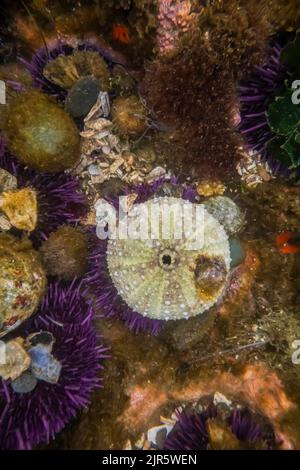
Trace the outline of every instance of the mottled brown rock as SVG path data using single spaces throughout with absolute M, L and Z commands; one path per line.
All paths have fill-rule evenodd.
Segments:
M 8 234 L 0 234 L 0 338 L 18 326 L 35 312 L 44 294 L 46 283 L 46 276 L 40 260 L 39 254 L 31 248 L 31 242 L 25 238 L 20 240 L 13 236 Z
M 80 156 L 80 136 L 75 124 L 70 116 L 54 102 L 51 98 L 36 90 L 32 90 L 17 96 L 9 106 L 7 122 L 5 128 L 9 150 L 16 155 L 19 160 L 26 165 L 42 172 L 49 172 L 54 173 L 62 171 L 73 166 Z

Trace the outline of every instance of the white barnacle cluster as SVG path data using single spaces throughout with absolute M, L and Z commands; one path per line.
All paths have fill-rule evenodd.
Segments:
M 214 216 L 209 213 L 203 205 L 187 202 L 180 198 L 168 197 L 157 197 L 142 204 L 138 204 L 142 218 L 141 228 L 150 227 L 147 237 L 144 230 L 142 237 L 116 237 L 108 240 L 107 251 L 107 264 L 111 279 L 121 297 L 132 310 L 150 319 L 171 320 L 187 319 L 205 312 L 219 300 L 224 291 L 230 267 L 230 251 L 228 237 L 223 227 Z M 224 275 L 214 291 L 206 294 L 206 282 L 209 271 L 208 266 L 211 262 L 213 276 L 215 272 L 216 259 L 218 264 L 222 264 Z M 200 219 L 196 221 L 185 217 L 187 209 L 195 210 L 195 214 L 199 214 Z M 168 217 L 157 217 L 157 210 L 164 215 L 167 208 Z M 195 272 L 203 284 L 200 290 Z M 205 271 L 201 278 L 202 260 Z M 153 223 L 157 224 L 153 231 Z M 169 210 L 176 207 L 176 211 Z M 165 223 L 169 224 L 167 230 Z M 155 212 L 156 217 L 152 217 Z

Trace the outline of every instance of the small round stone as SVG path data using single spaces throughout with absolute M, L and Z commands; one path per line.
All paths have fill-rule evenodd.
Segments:
M 230 246 L 231 265 L 231 269 L 241 264 L 245 259 L 245 251 L 241 243 L 238 239 L 234 238 L 233 238 L 229 240 Z
M 38 382 L 38 381 L 30 371 L 25 371 L 22 375 L 10 383 L 12 387 L 14 392 L 20 394 L 24 394 L 32 392 L 35 388 Z
M 81 79 L 76 82 L 69 91 L 65 103 L 65 108 L 68 113 L 74 118 L 84 118 L 89 112 L 92 108 L 96 102 L 100 91 L 99 82 L 95 77 L 89 76 Z

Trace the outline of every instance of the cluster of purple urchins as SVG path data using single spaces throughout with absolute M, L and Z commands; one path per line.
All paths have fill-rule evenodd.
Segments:
M 91 392 L 96 387 L 101 386 L 101 380 L 98 376 L 102 366 L 100 361 L 106 357 L 106 349 L 100 345 L 93 323 L 94 312 L 91 306 L 82 296 L 78 287 L 72 285 L 67 288 L 55 283 L 50 286 L 47 294 L 42 303 L 36 316 L 25 324 L 25 334 L 37 331 L 47 331 L 52 333 L 55 339 L 53 350 L 54 357 L 59 360 L 62 366 L 61 374 L 57 384 L 52 384 L 40 381 L 32 392 L 24 394 L 16 394 L 8 381 L 0 381 L 0 449 L 29 449 L 41 443 L 47 443 L 54 438 L 77 413 L 81 409 L 88 406 Z
M 24 64 L 26 68 L 31 74 L 33 81 L 33 86 L 50 95 L 54 96 L 59 102 L 63 102 L 65 99 L 68 91 L 46 79 L 43 73 L 45 66 L 50 62 L 60 56 L 68 56 L 73 54 L 76 50 L 81 51 L 87 51 L 98 52 L 110 67 L 113 62 L 109 54 L 106 50 L 91 42 L 87 41 L 80 43 L 75 47 L 61 41 L 57 41 L 53 46 L 45 47 L 40 48 L 33 56 L 30 62 L 23 58 L 19 58 L 20 62 Z
M 218 414 L 217 408 L 212 404 L 202 412 L 196 412 L 192 409 L 186 409 L 179 413 L 178 412 L 177 421 L 173 429 L 167 437 L 164 443 L 164 450 L 208 450 L 210 442 L 207 426 L 207 420 L 217 418 Z M 235 436 L 242 442 L 246 444 L 253 445 L 261 443 L 265 443 L 270 450 L 276 446 L 276 439 L 272 430 L 269 424 L 263 423 L 259 417 L 247 409 L 234 409 L 227 420 L 228 427 Z
M 122 299 L 112 281 L 108 271 L 106 255 L 107 247 L 107 241 L 98 239 L 95 236 L 95 241 L 93 245 L 92 253 L 89 258 L 89 269 L 84 281 L 86 285 L 86 293 L 92 291 L 95 296 L 96 307 L 100 309 L 104 316 L 117 318 L 124 322 L 124 324 L 136 333 L 143 331 L 153 335 L 157 335 L 165 324 L 164 320 L 156 320 L 145 317 L 130 308 Z M 127 194 L 132 192 L 138 194 L 135 203 L 142 203 L 161 191 L 166 181 L 165 179 L 160 179 L 150 184 L 144 184 L 134 187 L 124 193 Z M 190 187 L 182 188 L 182 198 L 191 202 L 195 201 L 196 191 Z M 119 206 L 119 197 L 107 199 L 117 210 Z M 180 187 L 176 178 L 172 178 L 170 183 L 174 188 Z
M 55 175 L 44 173 L 39 173 L 34 170 L 26 168 L 9 154 L 5 146 L 5 141 L 0 137 L 0 167 L 6 170 L 12 174 L 17 178 L 19 188 L 26 187 L 30 187 L 36 190 L 38 202 L 38 225 L 33 238 L 36 240 L 40 239 L 44 239 L 61 224 L 76 223 L 86 213 L 86 200 L 84 194 L 80 191 L 80 187 L 79 183 L 66 173 L 60 173 Z
M 274 173 L 288 174 L 289 172 L 282 164 L 273 158 L 266 150 L 265 145 L 274 135 L 269 125 L 266 114 L 269 102 L 276 96 L 282 87 L 287 76 L 287 67 L 282 64 L 280 58 L 282 48 L 278 42 L 269 50 L 269 57 L 266 63 L 262 67 L 257 67 L 250 78 L 240 86 L 241 120 L 240 129 L 245 138 L 249 149 L 260 154 L 270 165 Z

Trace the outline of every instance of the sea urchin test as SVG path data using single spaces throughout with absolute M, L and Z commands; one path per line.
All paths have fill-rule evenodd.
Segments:
M 204 313 L 220 299 L 224 291 L 230 267 L 230 251 L 228 238 L 224 229 L 217 219 L 207 212 L 203 205 L 191 203 L 180 198 L 168 197 L 158 197 L 136 205 L 128 212 L 129 224 L 128 237 L 110 236 L 107 245 L 107 266 L 113 283 L 121 297 L 131 309 L 145 317 L 158 320 L 177 320 L 191 317 Z M 201 218 L 201 224 L 197 226 L 197 232 L 201 231 L 200 237 L 201 243 L 195 243 L 195 231 L 187 222 L 188 218 L 182 217 L 187 209 L 200 210 Z M 129 223 L 142 228 L 150 227 L 148 238 L 144 231 L 142 237 L 134 236 Z M 159 210 L 161 215 L 167 206 L 170 216 L 168 228 L 165 228 L 166 218 L 152 216 Z M 135 208 L 141 217 L 137 225 Z M 118 225 L 119 229 L 123 221 L 119 216 Z M 153 231 L 153 223 L 157 227 Z M 175 204 L 176 210 L 172 212 Z

